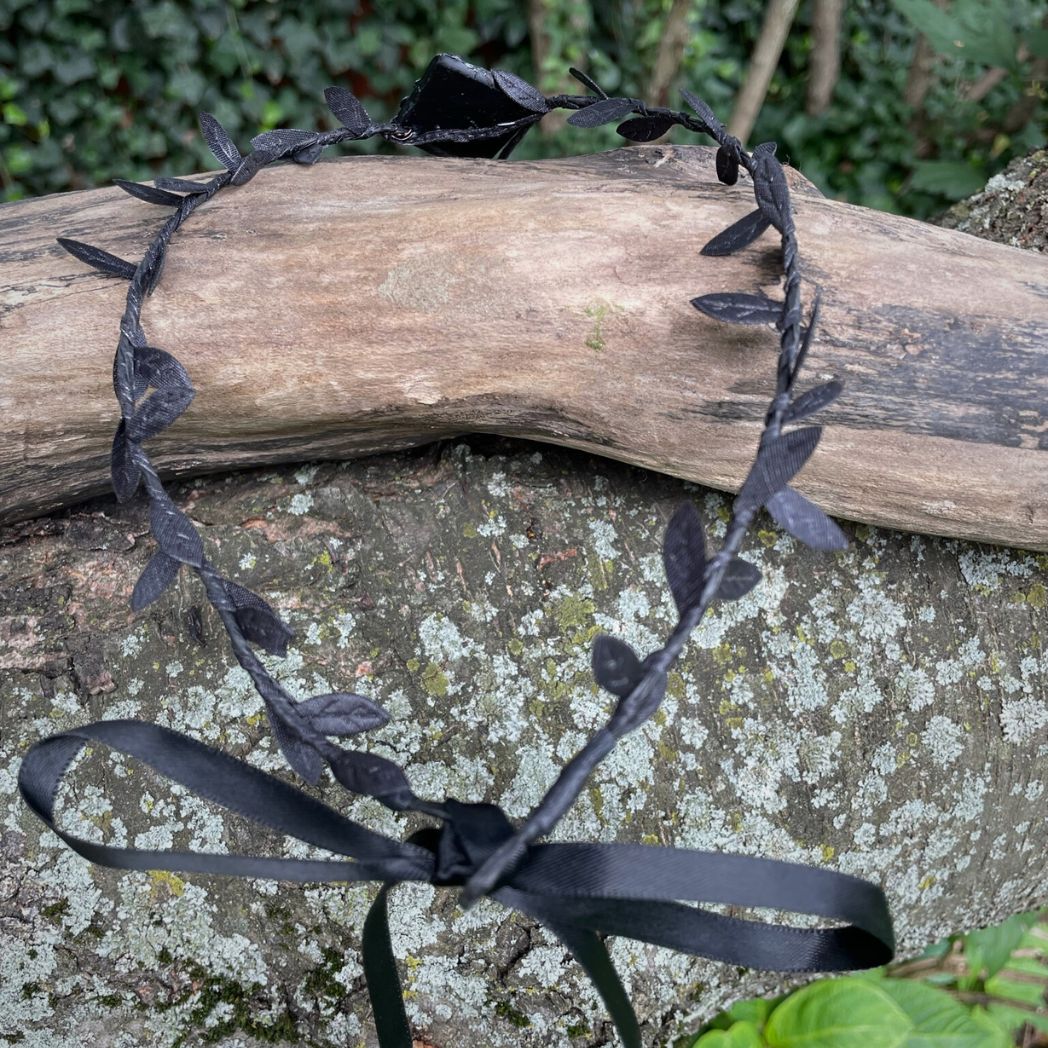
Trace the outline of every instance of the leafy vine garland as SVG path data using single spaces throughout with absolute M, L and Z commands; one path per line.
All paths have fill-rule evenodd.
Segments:
M 224 170 L 204 182 L 158 177 L 152 186 L 117 179 L 117 185 L 139 200 L 175 209 L 137 264 L 76 240 L 58 242 L 86 265 L 130 281 L 113 366 L 113 383 L 121 414 L 110 455 L 113 489 L 122 503 L 145 487 L 156 549 L 135 585 L 130 604 L 138 612 L 160 597 L 186 565 L 197 573 L 230 638 L 232 650 L 263 699 L 273 733 L 289 765 L 308 783 L 317 783 L 326 765 L 346 790 L 375 798 L 391 809 L 423 814 L 441 822 L 399 843 L 353 822 L 293 786 L 178 733 L 139 721 L 104 721 L 44 739 L 29 751 L 19 771 L 19 788 L 30 807 L 75 850 L 94 862 L 123 868 L 197 871 L 304 881 L 382 881 L 362 932 L 364 969 L 382 1048 L 410 1048 L 411 1038 L 389 935 L 386 898 L 403 879 L 460 887 L 463 907 L 486 895 L 528 914 L 554 932 L 590 975 L 627 1048 L 641 1045 L 640 1026 L 608 955 L 603 936 L 621 935 L 751 967 L 798 971 L 840 970 L 881 965 L 892 957 L 893 937 L 885 896 L 874 884 L 832 871 L 753 857 L 624 844 L 539 844 L 576 800 L 591 772 L 621 738 L 653 716 L 665 694 L 668 671 L 712 601 L 739 599 L 760 581 L 759 569 L 738 555 L 761 507 L 794 536 L 817 550 L 845 547 L 844 533 L 816 506 L 787 485 L 816 449 L 821 427 L 786 428 L 830 404 L 843 388 L 836 379 L 798 393 L 795 386 L 817 324 L 818 296 L 805 324 L 801 303 L 798 246 L 787 181 L 772 142 L 747 152 L 698 97 L 682 92 L 693 113 L 647 106 L 636 98 L 610 97 L 583 73 L 571 71 L 593 94 L 546 97 L 515 74 L 479 69 L 449 54 L 435 57 L 392 121 L 375 124 L 359 101 L 344 88 L 327 88 L 325 99 L 342 126 L 336 131 L 274 130 L 257 135 L 244 156 L 214 116 L 200 114 L 201 131 Z M 751 175 L 757 208 L 705 244 L 703 256 L 727 255 L 743 249 L 773 226 L 781 238 L 784 299 L 735 292 L 693 298 L 695 308 L 721 321 L 776 326 L 780 340 L 776 383 L 753 464 L 735 500 L 721 549 L 709 554 L 703 524 L 693 503 L 681 504 L 666 528 L 662 560 L 680 619 L 664 645 L 642 658 L 621 640 L 602 634 L 593 643 L 592 666 L 596 682 L 616 699 L 612 714 L 565 767 L 539 804 L 516 828 L 495 805 L 417 797 L 398 763 L 331 741 L 384 725 L 389 715 L 364 695 L 339 692 L 297 700 L 271 677 L 253 647 L 283 656 L 293 633 L 266 601 L 216 570 L 193 523 L 168 495 L 143 445 L 187 411 L 195 394 L 185 367 L 170 354 L 149 344 L 141 323 L 141 307 L 160 279 L 170 239 L 196 209 L 228 186 L 241 186 L 278 158 L 312 165 L 327 145 L 377 136 L 442 155 L 506 157 L 528 128 L 555 107 L 574 110 L 567 123 L 586 128 L 619 121 L 617 132 L 629 141 L 653 141 L 676 124 L 714 138 L 718 179 L 734 185 L 742 167 Z M 76 754 L 92 739 L 137 758 L 178 783 L 255 821 L 351 859 L 309 860 L 116 848 L 79 839 L 56 826 L 53 810 L 58 785 Z M 787 910 L 845 923 L 816 929 L 759 923 L 684 905 L 681 900 Z

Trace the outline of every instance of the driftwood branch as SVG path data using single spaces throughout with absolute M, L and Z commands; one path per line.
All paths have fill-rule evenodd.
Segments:
M 747 287 L 778 295 L 777 240 L 769 236 L 735 257 L 707 258 L 698 253 L 705 241 L 754 207 L 748 188 L 717 185 L 706 148 L 639 147 L 586 157 L 536 163 L 365 157 L 269 170 L 204 207 L 174 242 L 160 286 L 143 311 L 147 335 L 185 363 L 199 392 L 192 409 L 149 448 L 162 470 L 187 475 L 262 463 L 357 456 L 471 431 L 500 432 L 581 448 L 723 489 L 735 489 L 749 465 L 771 384 L 776 341 L 772 330 L 721 325 L 690 307 L 692 296 Z M 897 217 L 828 201 L 791 172 L 808 300 L 821 287 L 824 313 L 809 367 L 812 383 L 832 374 L 845 380 L 845 394 L 824 415 L 824 440 L 797 485 L 834 515 L 905 529 L 1048 550 L 1048 259 Z M 61 251 L 54 238 L 63 234 L 138 259 L 164 213 L 111 188 L 45 198 L 0 208 L 0 522 L 19 521 L 108 489 L 108 450 L 117 418 L 109 370 L 126 283 L 94 273 Z

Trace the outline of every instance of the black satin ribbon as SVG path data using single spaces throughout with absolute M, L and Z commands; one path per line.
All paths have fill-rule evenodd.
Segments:
M 283 781 L 179 733 L 144 721 L 101 721 L 45 739 L 30 749 L 19 770 L 19 789 L 28 806 L 75 851 L 94 863 L 124 869 L 193 872 L 305 882 L 383 882 L 363 926 L 363 964 L 381 1048 L 411 1048 L 412 1040 L 388 927 L 389 892 L 403 880 L 459 887 L 514 830 L 499 807 L 446 800 L 444 825 L 419 831 L 403 843 L 373 832 Z M 592 978 L 627 1048 L 641 1048 L 639 1025 L 601 937 L 618 935 L 749 968 L 784 971 L 825 972 L 875 967 L 893 958 L 894 939 L 885 896 L 877 886 L 846 874 L 763 858 L 629 844 L 552 843 L 530 845 L 522 859 L 490 893 L 492 898 L 533 918 L 553 932 Z M 262 825 L 349 859 L 315 860 L 124 848 L 92 843 L 59 829 L 52 812 L 59 782 L 82 746 L 96 741 L 147 764 L 165 777 Z M 738 919 L 683 904 L 682 900 L 789 911 L 840 921 L 840 926 L 810 929 Z

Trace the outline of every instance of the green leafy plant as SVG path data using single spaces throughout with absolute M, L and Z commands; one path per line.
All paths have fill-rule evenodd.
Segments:
M 855 976 L 818 980 L 780 999 L 740 1001 L 715 1019 L 688 1044 L 688 1048 L 1008 1048 L 1017 1043 L 1029 1046 L 1048 1044 L 1048 911 L 1017 915 L 998 926 L 954 936 L 934 946 L 917 959 Z
M 165 170 L 200 171 L 212 163 L 196 137 L 182 132 L 204 107 L 238 138 L 275 127 L 325 127 L 316 99 L 330 82 L 372 99 L 375 119 L 390 117 L 430 56 L 444 50 L 513 72 L 553 92 L 550 79 L 575 64 L 618 95 L 645 98 L 671 4 L 666 0 L 633 0 L 599 4 L 583 0 L 542 0 L 543 39 L 534 45 L 525 6 L 508 0 L 393 0 L 378 6 L 320 0 L 300 10 L 262 0 L 184 0 L 141 0 L 132 5 L 86 0 L 0 0 L 0 183 L 4 200 L 105 184 L 117 176 L 144 181 Z M 1044 0 L 953 0 L 947 12 L 928 0 L 854 0 L 845 6 L 840 77 L 829 109 L 815 117 L 803 112 L 812 45 L 809 4 L 802 4 L 751 140 L 777 139 L 782 155 L 832 197 L 924 218 L 938 212 L 1046 138 L 1043 64 L 1048 58 Z M 762 18 L 765 0 L 694 0 L 671 94 L 684 85 L 698 89 L 715 109 L 728 111 L 744 75 Z M 514 156 L 523 160 L 620 146 L 612 128 L 598 127 L 582 135 L 563 130 L 528 137 Z M 920 32 L 939 50 L 919 115 L 904 99 Z M 385 144 L 357 144 L 356 149 L 393 150 Z

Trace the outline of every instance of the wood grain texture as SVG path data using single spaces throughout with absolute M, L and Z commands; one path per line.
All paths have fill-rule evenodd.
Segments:
M 779 292 L 778 242 L 770 233 L 735 258 L 703 258 L 701 244 L 754 206 L 748 185 L 725 188 L 714 181 L 711 149 L 651 146 L 538 163 L 368 156 L 273 168 L 204 206 L 175 238 L 159 288 L 143 310 L 149 341 L 177 355 L 199 391 L 188 413 L 148 447 L 165 473 L 187 475 L 261 463 L 358 456 L 470 431 L 500 432 L 585 449 L 726 490 L 736 490 L 749 466 L 774 380 L 777 340 L 773 330 L 722 325 L 697 313 L 688 300 L 699 294 L 738 290 Z M 827 200 L 791 171 L 807 301 L 821 287 L 824 316 L 802 386 L 836 375 L 846 382 L 841 400 L 820 415 L 824 439 L 796 486 L 834 515 L 902 529 L 1048 550 L 1048 259 L 921 223 Z M 118 416 L 109 378 L 126 283 L 94 273 L 59 249 L 55 236 L 72 236 L 136 261 L 167 213 L 111 189 L 64 194 L 0 208 L 0 523 L 26 519 L 108 489 L 108 450 Z

